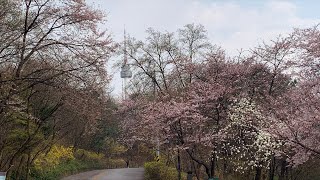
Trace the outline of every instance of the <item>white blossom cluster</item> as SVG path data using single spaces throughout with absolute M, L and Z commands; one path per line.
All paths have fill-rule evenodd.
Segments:
M 273 154 L 274 154 L 275 150 L 280 148 L 282 143 L 280 141 L 276 141 L 272 136 L 272 135 L 264 131 L 260 130 L 258 134 L 255 142 L 254 143 L 255 146 L 258 147 L 257 153 L 261 153 L 264 154 L 264 157 L 267 158 Z
M 263 129 L 266 123 L 264 122 L 266 118 L 263 117 L 262 113 L 258 110 L 257 106 L 254 102 L 250 102 L 247 98 L 243 98 L 235 102 L 231 109 L 228 115 L 229 115 L 230 122 L 222 131 L 225 143 L 222 144 L 222 150 L 229 156 L 229 161 L 233 163 L 235 171 L 240 172 L 244 172 L 249 169 L 256 167 L 268 166 L 271 157 L 274 153 L 275 149 L 279 148 L 281 144 L 274 139 L 271 134 L 265 132 Z

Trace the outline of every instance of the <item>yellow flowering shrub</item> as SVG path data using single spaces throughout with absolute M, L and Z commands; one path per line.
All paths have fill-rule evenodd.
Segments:
M 78 149 L 75 153 L 76 158 L 81 160 L 88 161 L 96 161 L 100 160 L 104 158 L 104 154 L 92 152 L 82 149 Z
M 71 160 L 74 160 L 75 158 L 73 154 L 73 150 L 71 147 L 67 147 L 56 145 L 55 144 L 47 154 L 44 154 L 44 153 L 38 156 L 38 158 L 34 161 L 34 165 L 35 169 L 40 170 L 42 170 L 48 168 L 54 168 L 61 163 L 64 162 Z

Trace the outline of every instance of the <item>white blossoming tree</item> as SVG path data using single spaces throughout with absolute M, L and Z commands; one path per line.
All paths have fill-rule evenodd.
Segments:
M 220 132 L 222 138 L 221 142 L 222 146 L 220 154 L 230 162 L 233 164 L 235 170 L 239 172 L 244 173 L 245 171 L 254 169 L 258 170 L 263 167 L 268 167 L 271 159 L 271 156 L 274 155 L 281 144 L 277 139 L 270 134 L 263 130 L 268 126 L 266 118 L 259 110 L 256 104 L 245 98 L 242 98 L 234 103 L 230 108 L 229 117 L 229 124 L 224 128 Z

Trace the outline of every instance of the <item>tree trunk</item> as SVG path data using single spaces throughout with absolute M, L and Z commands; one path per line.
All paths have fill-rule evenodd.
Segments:
M 228 174 L 228 167 L 227 160 L 225 159 L 223 159 L 223 171 L 222 175 L 223 173 L 223 178 L 227 176 Z
M 285 180 L 286 171 L 287 169 L 286 165 L 287 165 L 286 161 L 283 159 L 281 159 L 281 166 L 279 180 Z
M 26 180 L 29 180 L 29 172 L 31 161 L 31 153 L 29 150 L 27 161 L 26 174 Z
M 192 163 L 193 170 L 197 179 L 198 180 L 200 180 L 200 174 L 199 176 L 201 165 L 196 166 L 193 160 Z
M 194 156 L 192 151 L 189 149 L 186 150 L 190 158 L 197 163 L 202 166 L 204 166 L 206 174 L 207 174 L 210 179 L 212 177 L 210 169 L 210 164 L 208 164 L 203 161 L 199 159 Z
M 272 154 L 271 158 L 269 172 L 269 180 L 274 180 L 275 166 L 275 156 L 273 155 Z
M 215 153 L 212 153 L 211 162 L 211 163 L 210 167 L 211 165 L 210 169 L 211 167 L 210 172 L 212 178 L 215 177 Z
M 260 180 L 261 178 L 262 172 L 262 168 L 260 167 L 256 167 L 256 171 L 255 180 Z
M 193 169 L 194 171 L 193 166 L 193 162 L 191 158 L 188 162 L 188 167 L 187 176 L 187 180 L 190 180 L 188 179 L 192 180 L 193 176 Z
M 23 171 L 22 168 L 23 170 L 22 165 L 25 158 L 25 157 L 23 154 L 20 160 L 16 171 L 15 178 L 17 179 L 21 179 L 21 174 L 23 174 L 22 171 Z
M 180 153 L 180 149 L 178 149 L 178 154 L 177 159 L 178 163 L 177 161 L 178 176 L 178 180 L 181 180 L 181 162 Z

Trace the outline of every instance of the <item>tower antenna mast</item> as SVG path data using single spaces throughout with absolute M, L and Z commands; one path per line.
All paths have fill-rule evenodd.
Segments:
M 122 84 L 122 98 L 125 100 L 127 97 L 127 79 L 132 77 L 132 73 L 130 69 L 130 67 L 128 63 L 127 48 L 127 46 L 126 31 L 124 27 L 124 45 L 123 54 L 124 52 L 123 59 L 123 63 L 122 65 L 120 74 L 122 79 L 123 79 Z

